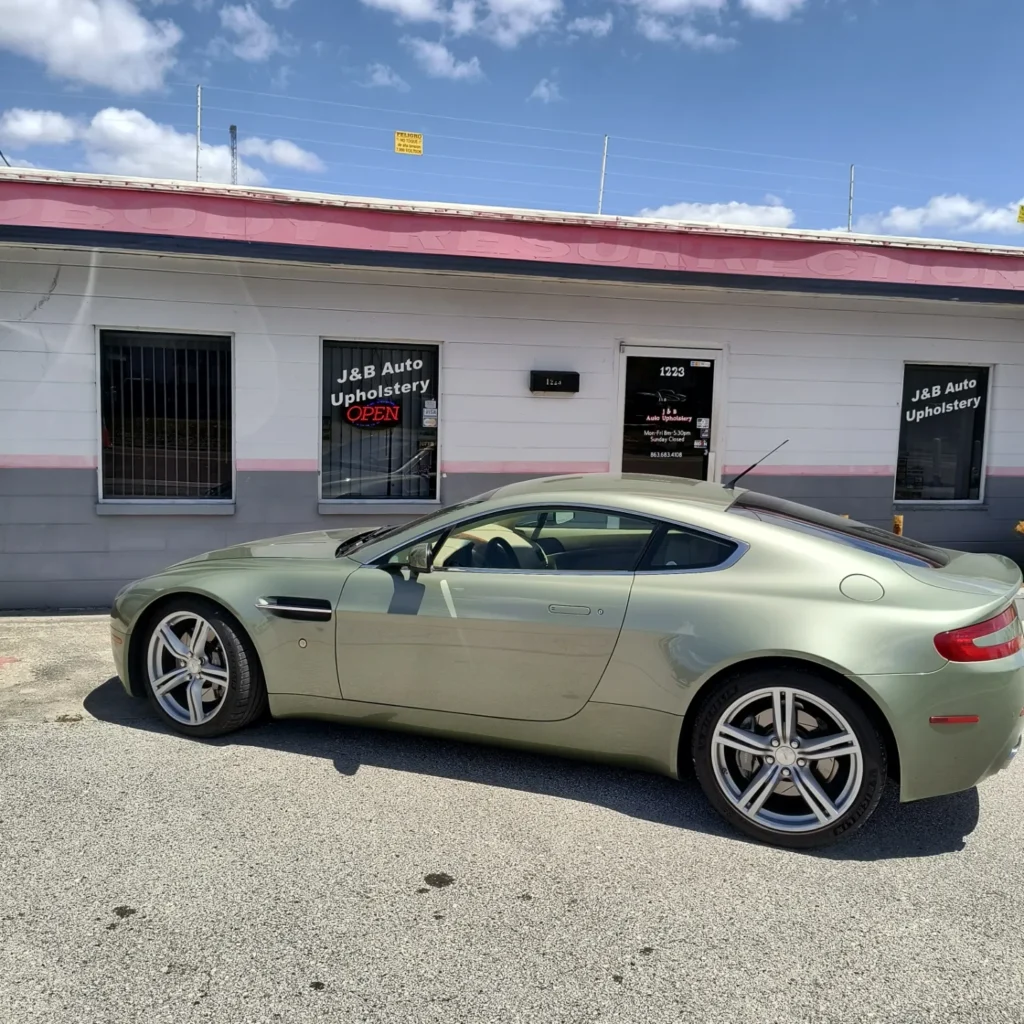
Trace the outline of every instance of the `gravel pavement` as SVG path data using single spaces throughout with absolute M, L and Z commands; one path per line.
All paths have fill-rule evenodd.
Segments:
M 820 1024 L 1024 1022 L 1024 959 L 1019 928 L 1024 912 L 1024 770 L 1018 765 L 968 794 L 900 808 L 891 791 L 866 831 L 831 853 L 811 855 L 780 852 L 738 839 L 706 808 L 695 784 L 530 755 L 312 722 L 269 723 L 222 741 L 201 744 L 172 735 L 113 681 L 105 616 L 0 618 L 0 1019 L 8 1024 L 348 1022 L 558 1022 Z

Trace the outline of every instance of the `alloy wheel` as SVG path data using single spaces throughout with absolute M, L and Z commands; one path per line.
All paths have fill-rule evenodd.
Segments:
M 192 612 L 177 612 L 163 618 L 152 632 L 147 655 L 147 669 L 150 688 L 161 709 L 178 723 L 189 726 L 199 726 L 211 721 L 222 708 L 229 692 L 229 671 L 223 643 L 214 627 L 204 618 Z
M 847 814 L 857 797 L 863 779 L 864 761 L 860 740 L 844 716 L 827 700 L 797 688 L 771 687 L 744 694 L 720 715 L 712 736 L 712 765 L 717 784 L 738 813 L 765 829 L 786 833 L 808 833 L 836 823 Z

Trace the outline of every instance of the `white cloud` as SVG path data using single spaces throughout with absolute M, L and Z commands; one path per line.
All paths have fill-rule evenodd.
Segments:
M 80 138 L 84 148 L 86 166 L 88 170 L 133 176 L 195 180 L 195 136 L 155 122 L 137 110 L 108 108 L 98 112 L 81 131 Z M 203 143 L 201 175 L 204 181 L 230 182 L 230 149 L 228 145 L 211 145 Z M 238 180 L 244 184 L 263 184 L 267 179 L 262 172 L 243 161 L 239 161 Z
M 53 76 L 110 89 L 123 94 L 135 94 L 162 87 L 166 73 L 176 64 L 175 50 L 182 37 L 182 31 L 169 20 L 151 21 L 144 17 L 133 0 L 0 0 L 0 48 L 37 61 Z
M 681 42 L 693 49 L 723 52 L 734 47 L 738 42 L 733 38 L 699 31 L 689 22 L 675 22 L 658 17 L 642 14 L 638 17 L 637 28 L 641 35 L 654 42 Z
M 569 22 L 567 27 L 570 34 L 588 35 L 598 38 L 604 38 L 610 33 L 613 26 L 613 16 L 610 11 L 599 17 L 578 17 Z
M 228 45 L 232 53 L 240 59 L 251 62 L 262 62 L 282 49 L 281 42 L 275 30 L 259 14 L 250 2 L 244 5 L 228 5 L 220 9 L 219 15 L 222 28 L 234 37 Z
M 279 10 L 288 10 L 297 0 L 270 0 L 271 6 Z
M 264 162 L 291 169 L 309 172 L 320 172 L 325 170 L 325 165 L 317 155 L 286 140 L 267 140 L 256 137 L 246 139 L 239 143 L 238 150 L 240 155 L 256 158 Z
M 545 104 L 560 101 L 562 96 L 557 82 L 547 78 L 543 78 L 536 85 L 528 98 L 530 100 L 538 100 Z
M 284 92 L 287 90 L 294 72 L 290 66 L 285 64 L 280 67 L 271 77 L 270 82 L 271 88 L 277 91 Z
M 130 176 L 195 180 L 195 135 L 156 122 L 137 110 L 110 107 L 99 111 L 89 121 L 77 122 L 57 112 L 12 109 L 0 114 L 0 128 L 11 127 L 11 138 L 22 139 L 25 145 L 66 145 L 76 141 L 81 147 L 81 158 L 76 157 L 72 165 L 96 172 Z M 240 155 L 271 165 L 292 170 L 318 172 L 325 168 L 319 156 L 286 140 L 255 138 L 244 139 L 239 146 Z M 204 181 L 230 182 L 230 145 L 204 142 L 201 157 L 201 176 Z M 244 159 L 239 159 L 238 179 L 241 184 L 266 184 L 266 174 Z M 26 161 L 11 160 L 17 166 L 33 166 Z
M 474 80 L 483 76 L 479 60 L 476 56 L 467 61 L 458 61 L 450 50 L 440 42 L 434 42 L 418 38 L 408 38 L 404 41 L 423 70 L 432 77 L 454 80 Z
M 806 0 L 740 0 L 740 5 L 754 16 L 777 21 L 784 21 L 805 6 Z
M 389 66 L 381 63 L 373 63 L 368 68 L 368 77 L 365 85 L 369 87 L 392 88 L 404 92 L 409 90 L 409 86 L 401 76 Z
M 0 142 L 12 149 L 26 148 L 33 145 L 65 144 L 73 140 L 77 133 L 77 126 L 73 120 L 58 112 L 32 110 L 14 108 L 6 111 L 0 117 Z
M 924 205 L 917 207 L 896 206 L 887 211 L 862 216 L 857 219 L 855 229 L 864 233 L 905 235 L 909 236 L 948 235 L 959 236 L 985 234 L 1024 232 L 1024 225 L 1017 223 L 1018 208 L 1024 200 L 997 206 L 959 194 L 933 196 Z
M 776 197 L 767 197 L 764 205 L 735 202 L 719 203 L 681 202 L 654 208 L 648 208 L 640 211 L 640 216 L 661 219 L 750 226 L 784 228 L 790 227 L 796 218 L 793 210 L 778 202 L 772 202 Z
M 360 0 L 365 5 L 391 14 L 401 23 L 436 23 L 456 36 L 479 34 L 506 48 L 514 48 L 524 39 L 552 27 L 563 13 L 563 0 Z

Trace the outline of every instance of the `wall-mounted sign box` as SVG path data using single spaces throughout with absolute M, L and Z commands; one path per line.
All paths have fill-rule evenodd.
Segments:
M 574 394 L 579 392 L 580 376 L 578 372 L 570 371 L 549 371 L 539 370 L 530 372 L 530 391 L 536 393 L 551 393 Z

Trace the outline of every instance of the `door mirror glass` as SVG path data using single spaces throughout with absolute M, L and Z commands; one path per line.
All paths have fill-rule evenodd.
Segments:
M 424 573 L 429 573 L 431 570 L 431 546 L 427 543 L 423 543 L 413 546 L 409 551 L 407 564 L 410 571 L 415 574 Z

